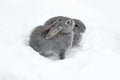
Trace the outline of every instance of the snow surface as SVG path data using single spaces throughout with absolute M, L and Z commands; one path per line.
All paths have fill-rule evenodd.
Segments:
M 120 80 L 120 25 L 119 23 L 120 19 L 120 10 L 119 12 L 120 4 L 119 6 L 120 1 L 118 0 L 0 0 L 0 80 Z M 38 25 L 42 25 L 46 20 L 54 16 L 60 16 L 58 15 L 65 16 L 76 18 L 82 20 L 85 24 L 87 28 L 86 32 L 83 39 L 81 43 L 81 47 L 80 48 L 72 49 L 69 53 L 69 54 L 65 60 L 58 60 L 54 61 L 43 57 L 41 56 L 31 48 L 28 45 L 29 36 L 34 27 Z

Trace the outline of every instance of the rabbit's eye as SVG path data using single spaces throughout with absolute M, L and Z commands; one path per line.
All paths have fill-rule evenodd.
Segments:
M 67 25 L 71 24 L 71 20 L 68 20 L 64 23 Z
M 75 24 L 75 27 L 79 27 L 79 25 L 77 24 Z

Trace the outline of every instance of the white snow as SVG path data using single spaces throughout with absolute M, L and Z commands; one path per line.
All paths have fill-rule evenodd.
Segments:
M 120 1 L 118 0 L 0 0 L 0 80 L 120 80 L 120 31 L 119 33 L 120 27 L 120 23 L 119 25 L 120 17 L 120 13 L 119 9 L 120 5 L 119 6 Z M 41 56 L 30 47 L 28 45 L 29 36 L 31 32 L 37 25 L 41 25 L 48 19 L 54 16 L 60 16 L 58 15 L 65 16 L 76 18 L 82 20 L 85 24 L 87 28 L 86 33 L 83 35 L 84 37 L 81 43 L 81 47 L 79 48 L 73 49 L 69 52 L 70 54 L 66 56 L 67 58 L 63 60 L 58 60 L 54 61 L 43 57 Z

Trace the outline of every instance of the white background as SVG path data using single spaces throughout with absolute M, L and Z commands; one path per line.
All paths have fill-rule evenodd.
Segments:
M 120 80 L 120 26 L 120 8 L 120 1 L 118 0 L 0 0 L 0 80 Z M 28 45 L 29 36 L 32 30 L 38 25 L 43 25 L 46 20 L 55 16 L 66 16 L 82 20 L 85 24 L 87 29 L 85 34 L 83 35 L 83 39 L 81 43 L 81 47 L 79 48 L 74 49 L 68 52 L 72 55 L 65 56 L 68 57 L 64 60 L 58 60 L 54 61 L 43 57 L 41 56 L 31 48 Z

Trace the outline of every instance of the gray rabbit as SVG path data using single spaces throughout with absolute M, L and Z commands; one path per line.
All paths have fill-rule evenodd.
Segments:
M 72 19 L 75 21 L 75 25 L 74 30 L 73 28 L 74 34 L 73 45 L 71 46 L 75 47 L 78 47 L 80 42 L 82 39 L 82 34 L 85 32 L 86 28 L 83 22 L 77 19 Z
M 84 33 L 86 29 L 86 28 L 83 22 L 77 19 L 72 19 L 75 21 L 75 25 L 73 30 L 74 32 L 74 37 L 72 47 L 78 47 L 80 42 L 82 38 L 82 33 Z M 49 25 L 55 22 L 58 18 L 59 17 L 55 17 L 48 19 L 45 23 L 44 25 Z
M 52 24 L 43 26 L 39 26 L 34 29 L 30 37 L 29 44 L 31 47 L 42 55 L 46 57 L 48 57 L 52 55 L 58 55 L 60 59 L 64 59 L 65 57 L 65 53 L 68 49 L 72 47 L 73 40 L 74 36 L 73 27 L 74 29 L 75 24 L 74 20 L 67 17 L 59 16 Z

